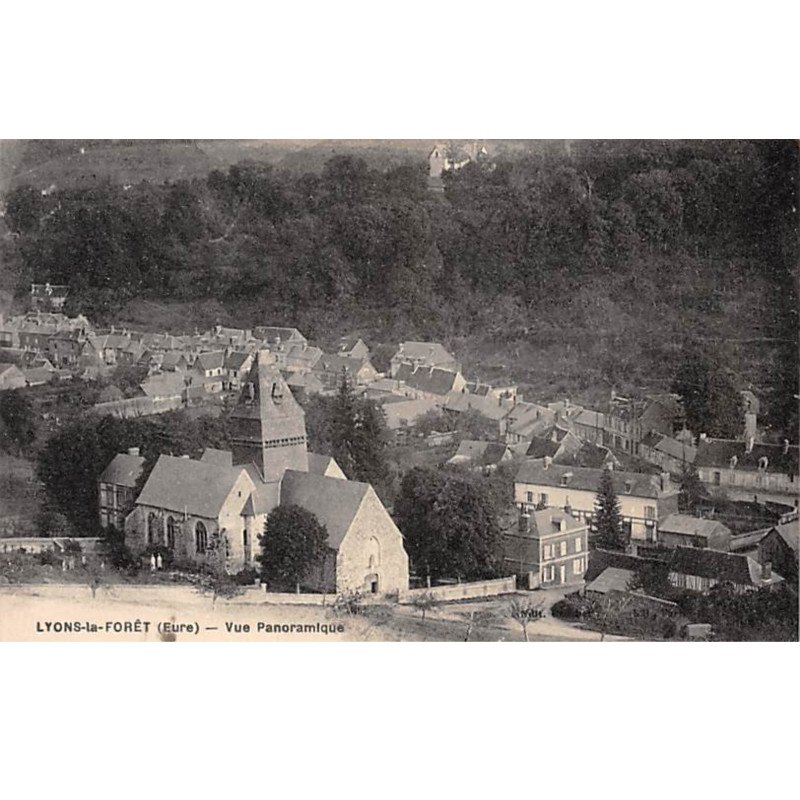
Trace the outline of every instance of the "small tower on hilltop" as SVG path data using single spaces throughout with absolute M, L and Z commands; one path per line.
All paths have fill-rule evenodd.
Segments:
M 308 472 L 307 441 L 304 412 L 292 395 L 269 351 L 260 350 L 242 389 L 239 401 L 230 417 L 230 442 L 234 465 L 255 464 L 264 482 L 277 482 L 281 480 L 286 469 Z

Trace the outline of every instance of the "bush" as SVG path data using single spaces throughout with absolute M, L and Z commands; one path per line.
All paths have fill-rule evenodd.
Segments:
M 259 578 L 259 572 L 251 567 L 246 567 L 231 577 L 237 585 L 248 586 L 254 585 L 255 581 Z
M 570 620 L 579 620 L 588 617 L 592 612 L 594 605 L 592 601 L 577 594 L 571 594 L 553 604 L 551 608 L 551 613 L 554 618 Z
M 37 557 L 39 564 L 43 566 L 60 566 L 60 561 L 52 550 L 46 549 L 40 552 Z

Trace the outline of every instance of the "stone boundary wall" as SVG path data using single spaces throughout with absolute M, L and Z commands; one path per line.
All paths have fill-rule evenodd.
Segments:
M 399 602 L 403 604 L 411 603 L 417 597 L 428 595 L 437 602 L 486 597 L 515 592 L 517 583 L 516 576 L 511 576 L 505 578 L 440 586 L 435 586 L 430 588 L 424 587 L 405 591 L 400 593 Z

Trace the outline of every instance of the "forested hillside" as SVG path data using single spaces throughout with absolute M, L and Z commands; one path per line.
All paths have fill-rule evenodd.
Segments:
M 588 399 L 615 386 L 628 392 L 667 386 L 687 340 L 697 340 L 730 370 L 741 388 L 751 385 L 763 399 L 775 429 L 791 426 L 797 388 L 797 146 L 790 142 L 572 142 L 569 147 L 496 148 L 485 164 L 472 164 L 446 177 L 444 195 L 427 190 L 426 163 L 421 158 L 380 170 L 353 156 L 333 156 L 318 173 L 251 163 L 211 172 L 207 177 L 158 185 L 142 182 L 127 188 L 107 181 L 45 195 L 21 185 L 6 195 L 6 223 L 14 234 L 3 242 L 4 265 L 21 293 L 32 279 L 70 283 L 72 304 L 100 322 L 127 320 L 179 328 L 206 322 L 201 310 L 228 323 L 292 323 L 324 342 L 350 329 L 369 336 L 373 343 L 429 336 L 444 340 L 462 355 L 469 373 L 487 378 L 506 377 L 529 384 L 536 393 L 566 393 Z M 160 312 L 141 314 L 155 302 Z

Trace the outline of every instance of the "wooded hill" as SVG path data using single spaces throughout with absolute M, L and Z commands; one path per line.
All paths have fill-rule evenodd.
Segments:
M 99 322 L 129 319 L 143 303 L 160 305 L 159 323 L 176 330 L 201 322 L 195 308 L 228 324 L 293 324 L 323 342 L 354 330 L 376 343 L 428 337 L 440 339 L 456 349 L 473 375 L 489 379 L 501 376 L 530 384 L 538 394 L 566 393 L 584 399 L 616 389 L 633 392 L 668 386 L 687 340 L 697 340 L 730 371 L 740 388 L 754 387 L 776 429 L 790 429 L 797 410 L 797 145 L 791 142 L 572 142 L 570 147 L 499 148 L 484 162 L 445 176 L 444 195 L 427 190 L 427 162 L 418 158 L 381 169 L 348 154 L 329 158 L 320 173 L 249 162 L 188 180 L 124 187 L 106 180 L 48 195 L 21 185 L 6 194 L 6 224 L 16 235 L 3 241 L 3 260 L 21 294 L 32 280 L 71 284 L 70 302 Z

